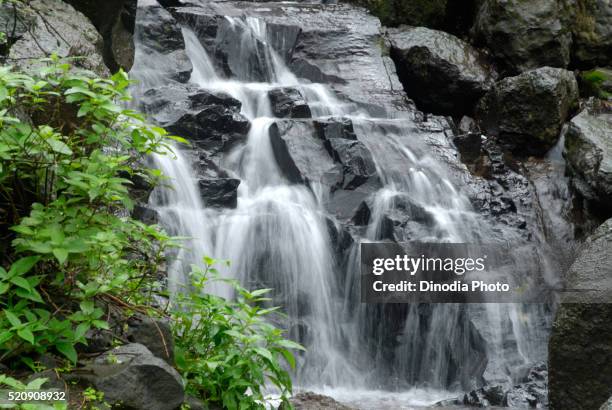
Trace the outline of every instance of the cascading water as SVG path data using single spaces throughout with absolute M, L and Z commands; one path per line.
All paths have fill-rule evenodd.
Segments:
M 371 197 L 372 216 L 362 236 L 363 241 L 381 240 L 385 216 L 400 209 L 415 220 L 425 214 L 432 222 L 408 227 L 409 235 L 401 240 L 484 243 L 496 240 L 495 229 L 474 212 L 468 198 L 450 181 L 440 163 L 428 154 L 425 142 L 404 138 L 412 132 L 408 122 L 401 118 L 372 118 L 354 104 L 341 100 L 326 85 L 298 80 L 271 46 L 266 24 L 262 19 L 226 17 L 229 29 L 239 32 L 242 68 L 235 78 L 228 78 L 219 71 L 192 28 L 182 27 L 187 54 L 193 66 L 190 82 L 205 90 L 227 93 L 241 102 L 241 112 L 251 123 L 246 141 L 222 156 L 220 166 L 231 176 L 240 179 L 237 208 L 220 210 L 209 207 L 200 197 L 189 153 L 177 149 L 175 157 L 154 157 L 156 164 L 169 179 L 170 187 L 156 188 L 150 204 L 160 213 L 162 224 L 173 234 L 189 238 L 170 269 L 170 283 L 180 283 L 191 264 L 199 264 L 204 255 L 231 261 L 231 266 L 222 274 L 238 279 L 249 288 L 269 287 L 274 289 L 273 299 L 286 311 L 289 335 L 307 346 L 307 352 L 299 358 L 296 385 L 325 392 L 350 401 L 358 398 L 356 391 L 371 391 L 362 397 L 382 397 L 376 390 L 396 390 L 400 401 L 416 405 L 430 404 L 449 395 L 428 390 L 414 390 L 415 386 L 441 390 L 466 388 L 475 369 L 469 367 L 483 355 L 499 364 L 498 374 L 492 366 L 491 379 L 507 376 L 510 381 L 509 370 L 545 357 L 545 352 L 540 351 L 545 335 L 536 334 L 534 321 L 546 321 L 547 315 L 538 307 L 533 308 L 516 305 L 364 305 L 359 302 L 359 243 L 353 244 L 347 261 L 336 260 L 328 226 L 336 222 L 323 205 L 331 190 L 323 181 L 310 181 L 308 185 L 291 183 L 279 169 L 271 141 L 270 130 L 278 119 L 274 118 L 269 97 L 269 90 L 285 87 L 298 89 L 308 104 L 313 118 L 346 118 L 352 121 L 357 138 L 372 154 L 382 185 Z M 132 73 L 150 88 L 163 84 L 151 61 L 155 54 L 144 55 L 140 50 Z M 510 339 L 515 348 L 501 347 Z M 474 339 L 475 329 L 485 341 Z M 403 164 L 399 169 L 388 163 Z

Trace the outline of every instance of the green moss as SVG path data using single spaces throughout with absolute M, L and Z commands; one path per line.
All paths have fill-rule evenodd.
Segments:
M 594 96 L 603 99 L 608 99 L 612 98 L 612 70 L 596 68 L 592 70 L 582 72 L 578 77 L 582 95 L 584 96 Z

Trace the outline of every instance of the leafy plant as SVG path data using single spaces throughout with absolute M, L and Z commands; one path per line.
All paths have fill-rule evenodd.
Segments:
M 163 129 L 146 124 L 141 115 L 118 104 L 129 99 L 127 92 L 130 82 L 122 70 L 110 79 L 101 79 L 86 71 L 77 71 L 69 63 L 51 58 L 39 62 L 32 73 L 24 73 L 10 67 L 0 67 L 0 234 L 5 244 L 0 251 L 5 255 L 0 268 L 0 362 L 18 357 L 30 364 L 30 354 L 54 350 L 74 363 L 77 359 L 76 344 L 86 342 L 85 335 L 91 328 L 108 329 L 105 314 L 106 303 L 111 297 L 138 304 L 155 285 L 155 272 L 164 257 L 164 249 L 170 239 L 155 226 L 147 226 L 129 217 L 125 211 L 133 207 L 129 191 L 134 175 L 154 183 L 158 174 L 142 166 L 144 156 L 153 153 L 164 153 L 169 150 L 168 137 Z
M 190 287 L 178 294 L 171 314 L 176 345 L 176 364 L 186 382 L 187 392 L 212 404 L 220 404 L 229 409 L 243 409 L 264 408 L 264 386 L 268 381 L 278 388 L 284 404 L 290 408 L 288 400 L 292 387 L 291 379 L 287 369 L 280 363 L 285 362 L 291 368 L 296 367 L 292 350 L 303 350 L 302 346 L 283 337 L 283 332 L 269 322 L 271 315 L 278 314 L 276 307 L 264 308 L 260 305 L 270 300 L 264 297 L 271 289 L 259 289 L 251 292 L 243 288 L 235 281 L 224 281 L 233 287 L 236 294 L 236 300 L 228 300 L 212 294 L 205 293 L 206 286 L 217 273 L 214 267 L 215 261 L 207 258 L 204 269 L 194 266 L 190 276 Z
M 24 383 L 18 380 L 3 374 L 0 374 L 0 387 L 2 387 L 6 390 L 17 391 L 40 390 L 42 387 L 48 380 L 47 378 L 37 378 L 27 383 Z M 8 404 L 0 404 L 0 408 L 4 408 L 28 410 L 66 410 L 67 406 L 65 402 L 56 402 L 52 404 L 38 403 Z

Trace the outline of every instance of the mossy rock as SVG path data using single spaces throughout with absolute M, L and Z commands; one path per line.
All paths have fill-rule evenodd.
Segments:
M 612 69 L 608 68 L 596 68 L 591 70 L 581 72 L 578 78 L 579 80 L 580 92 L 583 97 L 592 96 L 602 99 L 606 99 L 608 100 L 612 99 Z

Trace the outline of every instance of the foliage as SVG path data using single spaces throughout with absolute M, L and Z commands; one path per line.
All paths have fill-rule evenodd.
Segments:
M 207 258 L 205 270 L 195 266 L 190 276 L 192 289 L 178 294 L 172 313 L 176 346 L 176 364 L 186 382 L 188 393 L 202 398 L 209 404 L 220 404 L 229 409 L 243 409 L 264 408 L 262 388 L 268 380 L 280 390 L 282 399 L 286 406 L 291 406 L 287 400 L 291 392 L 292 385 L 289 373 L 280 363 L 284 360 L 291 368 L 295 368 L 295 360 L 291 350 L 304 348 L 298 344 L 283 337 L 283 332 L 269 322 L 270 315 L 277 313 L 277 308 L 261 308 L 261 304 L 270 301 L 264 296 L 270 289 L 262 289 L 249 292 L 234 281 L 224 281 L 233 287 L 237 297 L 234 302 L 215 295 L 204 293 L 204 289 L 210 281 L 211 275 L 217 275 L 213 260 Z
M 594 70 L 585 71 L 579 74 L 579 84 L 584 95 L 595 96 L 602 99 L 607 99 L 612 98 L 612 94 L 608 90 L 612 85 L 612 76 L 610 70 L 600 69 L 592 69 Z
M 157 174 L 139 165 L 146 154 L 168 151 L 168 139 L 163 129 L 148 125 L 140 115 L 117 104 L 128 99 L 127 90 L 130 81 L 122 71 L 108 79 L 101 79 L 88 72 L 75 70 L 70 64 L 52 58 L 39 62 L 33 73 L 24 73 L 7 66 L 0 68 L 0 233 L 4 257 L 0 271 L 0 362 L 19 357 L 27 364 L 32 365 L 31 355 L 52 349 L 75 363 L 77 359 L 75 344 L 85 342 L 85 335 L 91 328 L 108 329 L 104 302 L 109 296 L 135 302 L 146 288 L 155 285 L 152 276 L 161 260 L 168 238 L 154 226 L 147 226 L 120 213 L 133 207 L 128 188 L 135 174 L 153 182 Z

